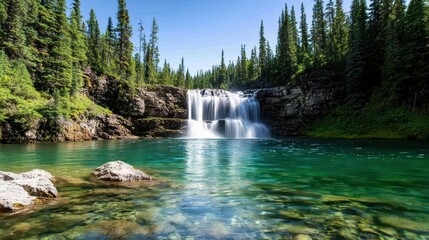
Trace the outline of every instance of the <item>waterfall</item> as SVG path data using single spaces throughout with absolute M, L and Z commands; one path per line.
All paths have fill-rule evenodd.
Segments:
M 213 90 L 208 89 L 204 90 L 188 90 L 187 94 L 188 102 L 188 138 L 220 138 L 224 137 L 229 138 L 265 138 L 269 137 L 269 131 L 267 127 L 260 122 L 260 113 L 259 102 L 252 96 L 245 95 L 241 93 L 234 93 L 222 90 Z

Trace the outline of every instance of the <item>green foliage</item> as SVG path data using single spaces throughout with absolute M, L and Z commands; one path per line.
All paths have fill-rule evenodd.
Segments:
M 111 111 L 100 106 L 91 101 L 89 98 L 84 95 L 78 94 L 71 96 L 62 96 L 61 97 L 59 93 L 55 93 L 53 99 L 46 105 L 42 111 L 45 118 L 50 119 L 56 119 L 59 117 L 70 118 L 76 120 L 89 119 L 102 114 L 110 114 Z
M 268 66 L 267 59 L 267 43 L 266 39 L 264 35 L 264 25 L 262 19 L 261 22 L 259 36 L 259 64 L 261 73 L 260 76 L 262 82 L 266 82 L 267 80 L 267 64 Z
M 91 9 L 90 14 L 90 18 L 87 24 L 88 26 L 87 46 L 88 46 L 87 56 L 89 65 L 96 71 L 100 74 L 102 72 L 100 51 L 101 47 L 101 39 L 99 26 L 95 13 L 93 9 Z
M 295 41 L 298 40 L 294 38 L 293 23 L 289 14 L 287 6 L 286 6 L 279 20 L 279 25 L 278 40 L 276 61 L 277 69 L 276 73 L 277 75 L 277 84 L 287 84 L 291 80 L 297 69 L 297 44 Z
M 70 18 L 70 27 L 71 43 L 71 47 L 73 50 L 72 54 L 73 58 L 73 62 L 76 67 L 81 68 L 86 64 L 87 59 L 86 52 L 88 51 L 87 46 L 85 42 L 85 37 L 84 33 L 85 29 L 82 28 L 82 24 L 83 24 L 80 7 L 80 0 L 74 0 L 72 7 Z
M 118 69 L 115 59 L 115 47 L 117 43 L 117 38 L 111 17 L 109 17 L 108 20 L 108 26 L 107 24 L 105 35 L 101 36 L 102 50 L 101 54 L 102 58 L 102 71 L 104 74 L 113 75 L 117 75 Z
M 150 37 L 149 43 L 145 49 L 145 60 L 144 64 L 145 70 L 145 80 L 146 82 L 154 84 L 158 82 L 158 70 L 159 58 L 158 37 L 158 31 L 159 29 L 155 17 L 152 22 L 152 31 Z
M 180 63 L 179 68 L 177 74 L 176 82 L 176 86 L 181 87 L 185 87 L 185 70 L 184 59 L 182 56 L 181 65 Z
M 301 66 L 305 67 L 309 67 L 310 65 L 310 49 L 308 33 L 308 29 L 306 16 L 303 2 L 301 5 L 301 11 L 300 30 L 300 34 L 301 38 L 300 42 L 298 58 L 298 64 Z
M 313 8 L 313 16 L 311 34 L 313 52 L 314 62 L 315 66 L 321 66 L 326 63 L 327 46 L 326 27 L 326 23 L 323 7 L 323 0 L 315 0 L 315 4 Z
M 343 10 L 342 5 L 342 0 L 336 0 L 335 15 L 333 21 L 329 38 L 333 56 L 330 56 L 331 60 L 335 62 L 339 62 L 343 61 L 346 56 L 348 52 L 348 29 L 346 21 L 346 16 Z
M 28 72 L 24 63 L 18 60 L 10 62 L 8 58 L 4 52 L 0 51 L 0 122 L 6 121 L 24 125 L 28 125 L 41 118 L 40 109 L 44 106 L 45 100 L 34 88 Z
M 367 95 L 367 91 L 371 90 L 365 85 L 366 81 L 365 76 L 366 58 L 366 51 L 365 53 L 367 31 L 366 24 L 367 17 L 365 0 L 353 0 L 352 4 L 350 30 L 349 47 L 350 53 L 347 60 L 347 73 L 348 71 L 346 87 L 347 89 L 348 101 L 360 103 L 365 102 Z
M 428 113 L 422 112 L 417 112 L 413 113 L 408 107 L 392 105 L 385 101 L 385 97 L 379 95 L 372 99 L 364 108 L 360 108 L 355 105 L 347 104 L 339 107 L 333 112 L 313 123 L 306 135 L 311 137 L 326 138 L 364 138 L 387 139 L 410 139 L 429 140 L 429 117 Z
M 117 18 L 118 22 L 117 26 L 118 38 L 117 52 L 118 56 L 119 76 L 121 80 L 125 80 L 132 85 L 132 78 L 134 69 L 132 65 L 132 59 L 133 45 L 131 41 L 132 29 L 130 23 L 130 19 L 127 8 L 126 9 L 126 4 L 125 0 L 118 0 L 118 7 Z

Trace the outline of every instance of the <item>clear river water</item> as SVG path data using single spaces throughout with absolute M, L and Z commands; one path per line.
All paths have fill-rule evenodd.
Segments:
M 104 141 L 69 143 L 14 145 L 0 145 L 0 171 L 22 172 L 37 168 L 46 170 L 61 178 L 55 183 L 61 196 L 57 199 L 38 204 L 26 211 L 13 214 L 0 214 L 0 239 L 289 239 L 309 236 L 313 239 L 429 239 L 429 142 L 348 140 L 317 140 L 298 138 L 278 139 L 239 139 L 179 139 Z M 113 160 L 122 160 L 157 178 L 156 183 L 125 185 L 108 185 L 91 179 L 90 174 L 96 167 Z

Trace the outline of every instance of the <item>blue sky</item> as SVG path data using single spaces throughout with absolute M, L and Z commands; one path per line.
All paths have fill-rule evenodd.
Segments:
M 301 0 L 188 0 L 126 0 L 133 28 L 133 41 L 136 47 L 138 43 L 138 24 L 141 19 L 145 28 L 146 36 L 150 35 L 152 19 L 156 17 L 159 27 L 159 43 L 161 66 L 166 58 L 173 68 L 177 69 L 183 55 L 185 59 L 185 66 L 194 74 L 201 69 L 206 70 L 219 63 L 222 49 L 224 49 L 226 63 L 230 60 L 235 61 L 240 53 L 240 44 L 245 44 L 249 57 L 251 48 L 258 46 L 260 21 L 264 20 L 265 30 L 265 35 L 273 49 L 276 43 L 278 24 L 278 19 L 286 2 L 290 8 L 293 4 L 299 22 Z M 102 32 L 105 31 L 108 17 L 111 16 L 116 25 L 117 0 L 81 0 L 82 15 L 86 21 L 89 17 L 90 8 L 94 8 Z M 304 4 L 310 28 L 313 1 L 305 0 Z M 349 12 L 350 0 L 344 0 L 344 10 Z M 67 0 L 70 5 L 72 0 Z

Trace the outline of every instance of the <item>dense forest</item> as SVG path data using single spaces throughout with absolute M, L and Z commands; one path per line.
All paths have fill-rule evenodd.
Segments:
M 273 48 L 264 36 L 264 24 L 261 20 L 259 46 L 252 48 L 248 58 L 246 45 L 241 45 L 241 53 L 235 62 L 225 62 L 223 50 L 220 55 L 220 64 L 191 76 L 183 58 L 177 70 L 166 61 L 160 63 L 157 21 L 153 19 L 150 33 L 147 37 L 143 24 L 134 26 L 140 40 L 136 46 L 130 41 L 133 32 L 125 0 L 119 0 L 115 25 L 110 17 L 105 31 L 100 29 L 95 11 L 91 10 L 89 20 L 84 20 L 81 13 L 80 0 L 74 0 L 68 16 L 66 0 L 0 0 L 0 120 L 24 124 L 35 119 L 63 117 L 77 118 L 84 114 L 94 114 L 110 111 L 96 105 L 81 92 L 86 82 L 84 70 L 90 68 L 99 75 L 111 76 L 119 81 L 119 96 L 125 98 L 132 97 L 138 87 L 157 84 L 172 85 L 184 88 L 208 88 L 241 89 L 248 87 L 264 87 L 296 84 L 296 80 L 316 73 L 330 71 L 342 93 L 339 106 L 313 125 L 313 129 L 309 134 L 315 136 L 346 136 L 352 134 L 365 137 L 365 133 L 377 126 L 383 126 L 374 137 L 416 137 L 427 138 L 429 134 L 429 8 L 427 0 L 412 0 L 407 4 L 401 0 L 371 0 L 368 5 L 365 0 L 353 0 L 350 11 L 344 11 L 341 0 L 329 0 L 326 5 L 320 0 L 314 2 L 311 26 L 307 24 L 305 6 L 301 4 L 299 18 L 294 7 L 285 6 L 279 18 L 278 39 Z M 400 129 L 395 132 L 388 129 Z

